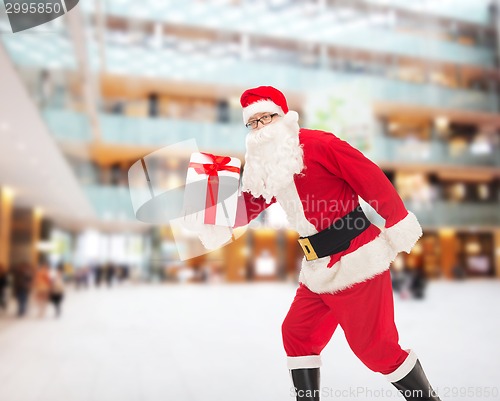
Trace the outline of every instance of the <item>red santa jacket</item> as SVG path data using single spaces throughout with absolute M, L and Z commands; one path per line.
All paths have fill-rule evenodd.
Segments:
M 369 279 L 386 270 L 399 252 L 404 251 L 408 253 L 422 234 L 422 229 L 414 214 L 407 211 L 401 199 L 393 186 L 379 167 L 367 158 L 359 151 L 333 134 L 317 130 L 301 129 L 299 137 L 304 153 L 304 168 L 301 174 L 295 176 L 293 183 L 276 194 L 271 203 L 267 204 L 263 198 L 255 198 L 249 193 L 244 192 L 240 200 L 235 227 L 247 224 L 274 202 L 278 202 L 286 212 L 291 228 L 296 229 L 301 236 L 308 236 L 325 229 L 358 206 L 358 196 L 372 206 L 385 220 L 385 226 L 382 230 L 373 224 L 351 241 L 349 247 L 345 250 L 330 256 L 310 261 L 303 259 L 299 280 L 311 290 L 317 293 L 332 293 Z

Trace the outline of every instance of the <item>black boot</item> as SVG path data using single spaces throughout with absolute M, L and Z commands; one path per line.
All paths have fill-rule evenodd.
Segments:
M 296 401 L 319 401 L 320 397 L 320 368 L 306 368 L 302 369 L 295 369 L 291 370 L 291 375 L 295 390 L 296 396 Z
M 414 367 L 407 375 L 398 381 L 392 383 L 408 401 L 440 401 L 440 399 L 434 391 L 429 383 L 427 378 L 418 359 L 417 360 Z

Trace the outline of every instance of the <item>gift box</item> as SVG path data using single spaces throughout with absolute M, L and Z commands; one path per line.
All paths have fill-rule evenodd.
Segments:
M 192 153 L 187 173 L 184 201 L 184 214 L 191 216 L 190 220 L 198 223 L 230 227 L 234 226 L 236 215 L 240 175 L 241 160 L 227 156 L 219 156 L 207 153 Z

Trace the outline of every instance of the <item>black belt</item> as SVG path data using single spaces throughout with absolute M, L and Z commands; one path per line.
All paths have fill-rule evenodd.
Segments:
M 331 226 L 313 235 L 306 237 L 301 237 L 297 240 L 301 246 L 307 260 L 313 260 L 331 255 L 344 250 L 348 248 L 352 239 L 368 228 L 371 223 L 366 216 L 359 205 L 357 208 L 341 218 L 336 220 Z

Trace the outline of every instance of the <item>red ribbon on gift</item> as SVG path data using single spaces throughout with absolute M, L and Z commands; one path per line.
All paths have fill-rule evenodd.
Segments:
M 211 158 L 212 162 L 206 164 L 202 163 L 190 162 L 188 167 L 192 167 L 199 174 L 206 174 L 208 177 L 207 190 L 205 206 L 205 210 L 204 223 L 214 225 L 216 220 L 216 207 L 218 198 L 219 184 L 219 178 L 218 171 L 227 171 L 239 173 L 241 168 L 227 165 L 231 160 L 231 158 L 226 156 L 217 156 L 212 154 L 201 152 L 203 154 Z

